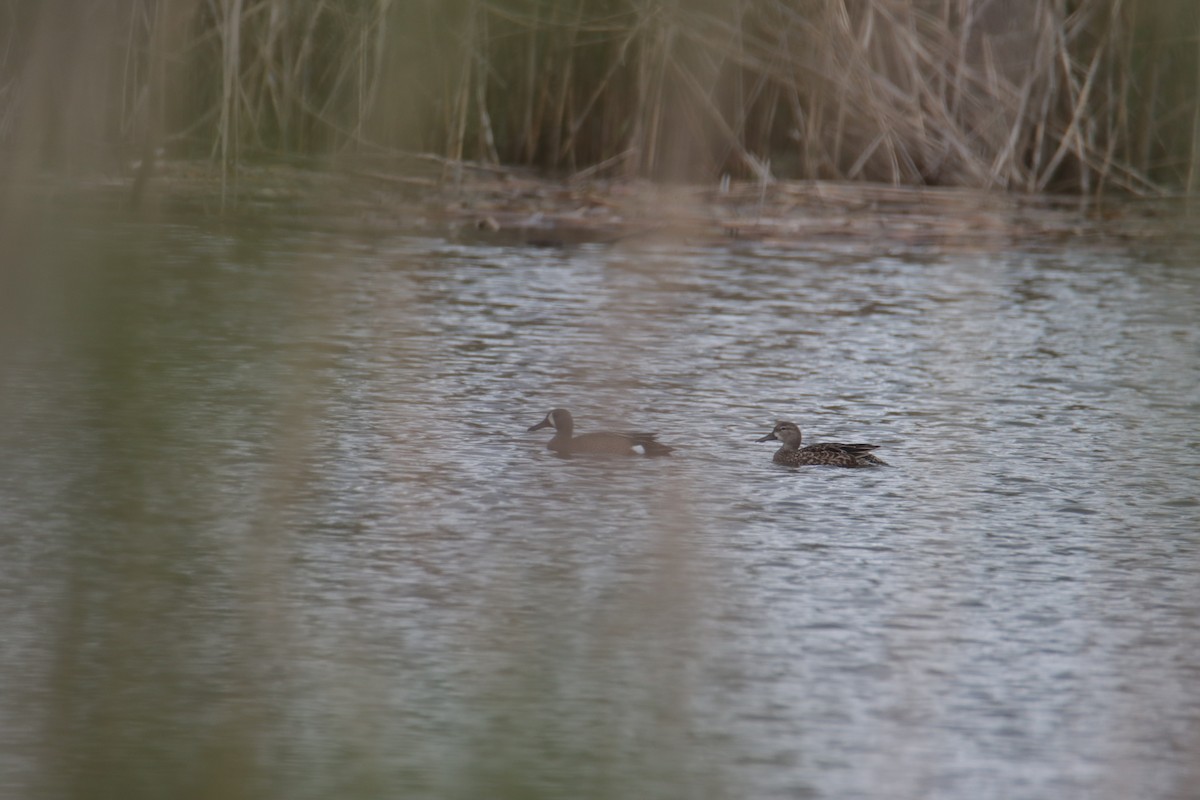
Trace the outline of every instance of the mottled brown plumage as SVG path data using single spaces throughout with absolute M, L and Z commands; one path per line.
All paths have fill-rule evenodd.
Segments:
M 870 453 L 877 445 L 861 443 L 822 443 L 801 447 L 802 436 L 799 428 L 793 422 L 779 421 L 771 433 L 757 440 L 759 442 L 774 440 L 781 441 L 783 445 L 773 456 L 774 463 L 789 466 L 824 465 L 829 466 L 852 467 L 888 466 L 885 462 Z

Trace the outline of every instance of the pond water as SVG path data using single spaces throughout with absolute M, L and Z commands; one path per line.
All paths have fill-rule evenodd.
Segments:
M 1153 254 L 1094 244 L 1085 233 L 1054 246 L 937 249 L 838 242 L 520 246 L 479 239 L 323 229 L 318 221 L 261 219 L 85 222 L 37 239 L 7 296 L 0 402 L 3 654 L 0 658 L 0 794 L 7 797 L 550 798 L 1194 798 L 1200 781 L 1200 280 L 1194 247 L 1157 244 Z M 528 427 L 560 405 L 573 411 L 578 429 L 651 429 L 677 450 L 669 459 L 558 459 Z M 759 439 L 780 419 L 796 420 L 808 441 L 873 441 L 890 469 L 780 468 Z

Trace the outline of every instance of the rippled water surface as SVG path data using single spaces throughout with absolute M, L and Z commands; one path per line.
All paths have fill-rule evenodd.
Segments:
M 1191 798 L 1200 782 L 1200 270 L 1188 250 L 1097 247 L 1085 235 L 1052 248 L 887 250 L 871 246 L 627 244 L 542 248 L 269 225 L 82 225 L 38 252 L 47 264 L 10 296 L 0 394 L 0 522 L 6 544 L 0 579 L 5 648 L 0 660 L 0 794 L 12 797 L 168 797 Z M 671 459 L 561 460 L 544 448 L 549 432 L 524 432 L 556 406 L 571 408 L 579 429 L 652 429 L 677 450 Z M 809 441 L 874 441 L 891 469 L 779 468 L 758 439 L 780 418 L 797 421 Z

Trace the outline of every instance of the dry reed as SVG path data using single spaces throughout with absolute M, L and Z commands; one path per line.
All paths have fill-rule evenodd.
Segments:
M 173 156 L 211 155 L 224 171 L 247 158 L 434 153 L 448 161 L 533 166 L 558 173 L 707 181 L 723 174 L 758 179 L 809 178 L 1101 194 L 1112 189 L 1143 195 L 1195 189 L 1200 168 L 1200 11 L 1192 0 L 409 0 L 120 0 L 108 4 L 0 0 L 0 119 L 1 164 L 94 161 L 98 152 L 118 164 L 165 147 Z

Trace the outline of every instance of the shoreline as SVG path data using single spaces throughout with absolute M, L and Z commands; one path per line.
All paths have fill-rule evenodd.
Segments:
M 1026 247 L 1078 238 L 1115 246 L 1194 239 L 1190 198 L 1130 198 L 1029 195 L 966 189 L 816 181 L 728 182 L 723 185 L 664 185 L 642 180 L 562 179 L 540 176 L 529 170 L 463 164 L 455 178 L 443 178 L 444 167 L 404 171 L 335 163 L 318 169 L 285 165 L 243 165 L 227 180 L 208 162 L 175 161 L 158 164 L 149 179 L 135 175 L 31 179 L 14 192 L 28 209 L 28 197 L 40 197 L 53 205 L 95 202 L 146 218 L 179 212 L 235 217 L 274 211 L 326 216 L 331 223 L 378 231 L 443 234 L 475 240 L 549 247 L 591 243 L 622 243 L 671 240 L 700 244 L 746 242 L 782 246 L 817 243 L 874 242 L 885 249 Z M 134 209 L 135 191 L 142 193 Z

